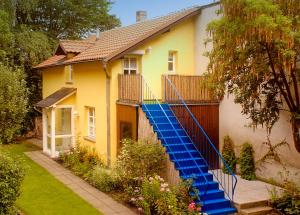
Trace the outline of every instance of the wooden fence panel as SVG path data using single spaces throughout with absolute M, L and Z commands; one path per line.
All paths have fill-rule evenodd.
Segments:
M 211 169 L 215 169 L 219 168 L 219 158 L 215 152 L 206 140 L 206 139 L 201 130 L 196 125 L 187 111 L 182 105 L 172 105 L 171 107 L 173 111 L 180 123 L 187 132 L 193 141 L 196 146 L 210 165 Z M 207 104 L 205 105 L 188 105 L 188 107 L 191 111 L 197 120 L 203 128 L 217 149 L 219 150 L 219 104 Z
M 119 74 L 118 77 L 118 97 L 120 102 L 131 103 L 141 103 L 142 95 L 141 96 L 142 86 L 142 79 L 141 75 L 138 74 L 134 75 L 127 75 Z
M 173 83 L 176 88 L 178 92 L 185 101 L 186 103 L 217 102 L 217 99 L 213 97 L 213 93 L 208 89 L 206 81 L 204 76 L 195 76 L 175 75 L 167 75 L 167 76 L 171 82 Z M 170 84 L 166 83 L 165 77 L 166 77 L 164 74 L 162 77 L 162 91 L 163 99 L 167 99 L 170 103 L 171 102 L 177 103 L 178 97 L 175 93 L 173 89 L 170 89 Z

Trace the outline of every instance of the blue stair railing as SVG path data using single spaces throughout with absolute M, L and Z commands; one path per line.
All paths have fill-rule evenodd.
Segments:
M 172 130 L 175 131 L 176 134 L 179 138 L 181 142 L 180 143 L 185 149 L 189 154 L 190 157 L 193 157 L 186 145 L 184 144 L 184 140 L 183 140 L 171 121 L 162 105 L 164 105 L 157 98 L 145 80 L 143 76 L 141 76 L 141 85 L 142 105 L 145 109 L 145 110 L 150 116 L 152 119 L 151 111 L 149 110 L 147 105 L 151 104 L 155 104 L 159 106 L 160 110 L 163 112 L 163 116 L 167 119 L 169 124 L 172 126 Z M 206 202 L 205 201 L 205 197 L 207 193 L 209 184 L 210 184 L 210 180 L 207 178 L 207 174 L 204 173 L 201 167 L 196 160 L 192 160 L 193 163 L 199 171 L 203 177 L 203 181 L 200 186 L 202 185 L 204 188 L 203 196 L 202 194 L 203 199 L 201 199 L 202 203 Z M 178 170 L 179 169 L 181 169 L 182 173 L 188 175 L 188 172 L 184 172 L 188 170 L 185 170 L 183 167 L 182 169 L 180 163 L 177 163 Z M 168 152 L 171 153 L 173 152 L 171 147 L 169 147 L 166 143 L 165 147 L 166 147 Z M 163 136 L 162 131 L 158 128 L 157 130 L 158 136 Z M 177 159 L 176 154 L 175 152 L 173 155 L 175 160 L 180 160 L 179 156 Z M 196 194 L 198 193 L 195 193 L 197 198 L 201 198 Z
M 177 118 L 180 124 L 185 130 L 188 135 L 192 140 L 201 155 L 204 159 L 210 171 L 213 175 L 215 180 L 219 183 L 220 188 L 222 189 L 229 200 L 233 203 L 234 194 L 237 182 L 237 178 L 225 160 L 211 140 L 204 129 L 200 124 L 178 91 L 176 87 L 168 77 L 166 74 L 163 79 L 164 89 L 164 102 L 170 106 L 173 113 Z M 226 169 L 229 174 L 225 174 L 222 169 L 222 168 Z

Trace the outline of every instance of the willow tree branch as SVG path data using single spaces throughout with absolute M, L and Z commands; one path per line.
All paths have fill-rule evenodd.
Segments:
M 269 62 L 271 69 L 273 75 L 276 83 L 280 90 L 280 91 L 284 98 L 288 106 L 292 113 L 293 109 L 292 105 L 291 105 L 287 95 L 283 88 L 282 87 L 277 74 L 275 68 L 272 57 L 269 50 L 268 46 L 267 45 L 265 46 L 267 54 L 269 58 Z

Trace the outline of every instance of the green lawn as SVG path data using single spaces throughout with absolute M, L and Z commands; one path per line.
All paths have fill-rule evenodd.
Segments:
M 23 154 L 23 152 L 37 150 L 37 146 L 24 142 L 19 144 L 7 145 L 0 145 L 0 151 L 8 154 L 16 159 L 21 159 L 27 167 L 25 179 L 22 186 L 22 193 L 17 202 L 17 206 L 27 215 L 75 215 L 90 214 L 88 215 L 100 214 L 98 211 L 86 202 L 64 185 L 56 179 L 44 169 L 35 163 Z

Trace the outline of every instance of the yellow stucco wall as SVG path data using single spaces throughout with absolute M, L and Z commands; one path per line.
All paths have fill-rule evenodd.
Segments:
M 194 61 L 194 42 L 195 20 L 191 18 L 178 25 L 174 27 L 169 31 L 159 36 L 153 40 L 148 42 L 137 49 L 145 50 L 151 46 L 151 51 L 145 54 L 142 58 L 142 73 L 144 77 L 157 96 L 160 97 L 161 91 L 161 74 L 168 74 L 168 57 L 169 51 L 176 51 L 176 74 L 187 75 L 193 75 L 194 73 L 195 62 Z
M 107 158 L 107 125 L 106 92 L 106 76 L 104 71 L 100 62 L 91 62 L 87 63 L 73 64 L 73 84 L 66 83 L 68 80 L 68 68 L 61 66 L 43 70 L 43 97 L 46 97 L 62 87 L 73 87 L 77 88 L 77 93 L 60 103 L 62 105 L 74 105 L 78 114 L 74 116 L 75 118 L 75 134 L 79 137 L 81 142 L 95 148 L 105 161 Z M 161 91 L 161 75 L 167 73 L 168 69 L 168 55 L 169 51 L 176 51 L 176 74 L 194 74 L 194 28 L 195 20 L 192 18 L 174 27 L 167 32 L 140 46 L 135 50 L 145 50 L 151 46 L 151 51 L 146 53 L 142 56 L 138 56 L 138 64 L 139 73 L 142 73 L 152 89 L 159 95 Z M 113 164 L 116 159 L 117 153 L 117 113 L 116 102 L 118 98 L 118 74 L 123 73 L 123 69 L 122 58 L 109 63 L 107 69 L 110 76 L 110 146 L 110 157 Z M 96 142 L 94 143 L 82 138 L 87 135 L 87 117 L 86 106 L 96 107 Z
M 177 53 L 176 74 L 194 75 L 194 25 L 195 20 L 192 18 L 174 27 L 169 31 L 140 46 L 135 50 L 145 50 L 151 46 L 151 51 L 142 56 L 138 56 L 138 67 L 139 73 L 142 73 L 150 86 L 159 98 L 160 97 L 161 89 L 161 74 L 167 74 L 168 68 L 168 55 L 169 51 L 176 51 Z M 118 82 L 117 75 L 123 73 L 123 62 L 121 58 L 109 64 L 108 69 L 111 77 L 110 88 L 110 116 L 111 134 L 110 138 L 111 146 L 111 157 L 112 163 L 116 160 L 117 150 L 117 135 L 116 102 L 118 98 Z M 129 54 L 128 56 L 133 56 Z
M 106 160 L 106 152 L 107 148 L 106 139 L 107 135 L 106 110 L 106 81 L 105 73 L 102 68 L 102 64 L 99 62 L 91 62 L 87 63 L 73 64 L 73 84 L 65 83 L 68 81 L 66 72 L 69 72 L 63 67 L 56 67 L 43 70 L 43 96 L 44 98 L 63 87 L 73 87 L 77 88 L 76 94 L 62 101 L 57 105 L 74 105 L 75 110 L 78 114 L 74 115 L 75 125 L 75 134 L 79 139 L 80 142 L 96 149 L 99 154 Z M 84 137 L 87 136 L 87 106 L 95 107 L 96 123 L 96 141 L 94 142 L 85 139 Z

